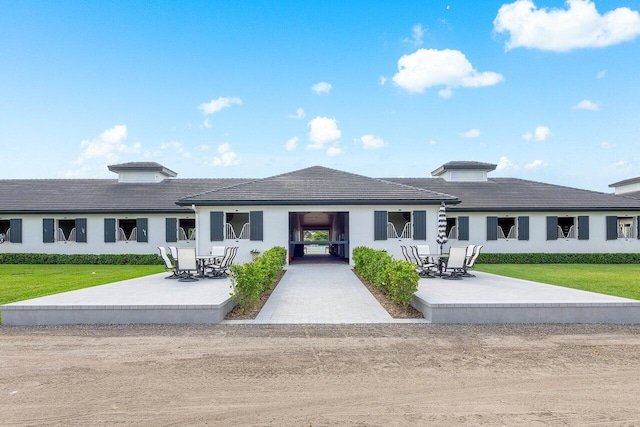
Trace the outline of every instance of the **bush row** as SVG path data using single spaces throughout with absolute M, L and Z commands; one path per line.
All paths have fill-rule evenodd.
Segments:
M 475 263 L 482 264 L 627 264 L 640 263 L 640 253 L 481 253 Z
M 278 275 L 281 271 L 286 262 L 286 249 L 282 247 L 275 247 L 268 250 L 251 262 L 243 264 L 235 264 L 231 266 L 232 297 L 243 310 L 245 310 L 253 308 L 262 294 L 272 288 Z
M 394 259 L 384 251 L 371 249 L 366 247 L 356 247 L 353 251 L 354 269 L 362 278 L 366 280 L 374 286 L 380 289 L 392 300 L 406 307 L 410 304 L 411 300 L 418 288 L 419 276 L 415 270 L 415 266 L 408 262 Z
M 75 254 L 71 255 L 65 254 L 49 254 L 27 253 L 4 253 L 0 255 L 0 264 L 84 264 L 107 265 L 160 265 L 164 264 L 162 258 L 156 254 Z

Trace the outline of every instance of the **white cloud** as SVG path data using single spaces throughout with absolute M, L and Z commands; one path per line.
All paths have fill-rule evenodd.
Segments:
M 240 160 L 235 152 L 232 151 L 231 145 L 227 142 L 219 145 L 217 149 L 219 156 L 215 156 L 211 162 L 206 162 L 204 163 L 215 167 L 220 166 L 227 167 L 232 166 L 236 166 L 240 164 Z
M 392 78 L 394 84 L 409 92 L 416 93 L 421 93 L 426 89 L 436 86 L 446 86 L 445 90 L 439 93 L 444 98 L 450 97 L 452 89 L 458 87 L 478 87 L 495 85 L 503 80 L 503 76 L 494 72 L 481 72 L 476 71 L 463 53 L 457 50 L 419 49 L 411 54 L 402 56 L 398 61 L 398 72 Z
M 206 128 L 208 128 L 207 129 L 212 127 L 211 122 L 209 117 L 205 118 L 200 126 L 201 129 Z
M 547 165 L 546 164 L 544 161 L 540 160 L 534 160 L 533 162 L 529 163 L 525 166 L 525 168 L 530 169 L 536 169 Z
M 239 105 L 243 104 L 242 100 L 238 97 L 222 97 L 212 100 L 207 103 L 203 103 L 198 106 L 198 109 L 205 115 L 210 115 L 218 112 L 235 104 Z
M 436 145 L 436 141 L 434 140 L 429 140 L 428 144 L 431 146 L 432 146 Z
M 513 169 L 516 167 L 515 166 L 507 157 L 503 156 L 504 157 L 501 157 L 497 164 L 496 170 L 506 170 Z
M 479 137 L 481 133 L 480 132 L 479 130 L 474 128 L 460 134 L 463 138 L 475 138 Z
M 161 144 L 160 149 L 163 150 L 170 150 L 175 152 L 181 156 L 185 158 L 191 158 L 191 153 L 186 150 L 185 149 L 182 143 L 177 141 L 172 141 L 170 142 L 166 142 Z
M 364 150 L 369 150 L 378 149 L 387 146 L 383 139 L 380 138 L 373 135 L 368 134 L 354 140 L 357 143 L 361 143 Z
M 598 72 L 596 76 L 597 79 L 601 79 L 605 77 L 606 73 L 606 70 L 601 70 L 603 71 Z
M 590 101 L 591 100 L 583 100 L 579 102 L 579 103 L 572 107 L 573 110 L 578 109 L 594 111 L 598 111 L 599 107 L 598 103 Z
M 291 114 L 288 115 L 288 118 L 297 119 L 301 119 L 307 116 L 306 115 L 305 111 L 301 108 L 298 108 L 295 113 Z
M 534 141 L 541 142 L 546 140 L 553 135 L 549 127 L 543 126 L 539 126 L 535 128 L 534 133 L 527 132 L 523 135 L 523 139 L 530 141 Z
M 402 41 L 405 43 L 408 43 L 413 45 L 417 47 L 417 46 L 421 46 L 423 43 L 424 29 L 423 29 L 421 24 L 415 24 L 412 28 L 412 34 L 411 38 L 406 38 Z
M 311 90 L 318 95 L 327 94 L 331 91 L 332 87 L 333 86 L 329 83 L 323 81 L 318 83 L 317 83 L 312 86 Z
M 299 139 L 297 136 L 295 136 L 286 141 L 285 145 L 285 149 L 288 151 L 292 151 L 296 149 Z
M 597 11 L 594 3 L 589 0 L 566 0 L 566 9 L 557 9 L 537 8 L 532 0 L 518 0 L 512 3 L 502 5 L 494 21 L 494 30 L 499 33 L 509 32 L 509 38 L 505 44 L 507 51 L 518 47 L 533 48 L 550 51 L 565 52 L 580 48 L 603 47 L 617 44 L 635 39 L 640 33 L 640 16 L 638 12 L 625 7 L 618 8 L 601 15 Z
M 204 152 L 209 150 L 209 146 L 203 144 L 196 147 L 196 151 Z
M 612 149 L 616 147 L 616 144 L 605 141 L 604 141 L 600 144 L 602 149 L 608 150 Z
M 615 162 L 612 166 L 616 169 L 630 169 L 630 165 L 629 162 L 622 160 L 621 161 Z
M 342 148 L 338 145 L 334 145 L 332 146 L 331 146 L 327 149 L 326 154 L 331 157 L 334 157 L 339 155 L 343 153 L 343 152 Z
M 388 80 L 387 77 L 383 76 L 380 76 L 379 79 L 379 83 L 381 86 L 385 85 Z
M 112 128 L 103 131 L 98 137 L 81 141 L 81 145 L 82 152 L 74 163 L 80 165 L 88 161 L 94 161 L 104 163 L 102 164 L 117 162 L 122 154 L 139 154 L 142 152 L 140 143 L 136 143 L 131 145 L 127 145 L 123 142 L 127 139 L 128 134 L 126 125 L 117 125 Z
M 323 149 L 326 144 L 339 140 L 341 136 L 341 132 L 338 128 L 336 119 L 318 116 L 311 120 L 308 124 L 310 128 L 309 139 L 312 142 L 305 147 L 308 149 Z

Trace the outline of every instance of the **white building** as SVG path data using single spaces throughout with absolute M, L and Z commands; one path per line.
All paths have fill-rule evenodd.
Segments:
M 385 250 L 400 258 L 400 245 L 429 244 L 436 251 L 437 211 L 442 202 L 447 206 L 449 243 L 444 247 L 483 243 L 485 252 L 611 253 L 640 251 L 638 235 L 640 199 L 617 194 L 608 194 L 518 179 L 487 177 L 496 165 L 477 162 L 450 162 L 433 171 L 430 178 L 372 178 L 317 166 L 262 179 L 177 179 L 176 173 L 156 163 L 128 163 L 108 167 L 119 176 L 112 180 L 0 180 L 0 236 L 5 236 L 0 253 L 46 253 L 145 254 L 157 253 L 157 246 L 193 246 L 202 254 L 208 253 L 212 246 L 239 246 L 237 262 L 250 261 L 250 251 L 282 246 L 288 248 L 290 258 L 303 256 L 305 243 L 302 237 L 305 230 L 329 230 L 329 246 L 335 256 L 350 260 L 353 247 L 366 246 Z

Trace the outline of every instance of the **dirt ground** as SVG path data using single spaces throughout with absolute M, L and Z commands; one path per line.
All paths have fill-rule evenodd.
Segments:
M 130 326 L 38 328 L 0 327 L 0 425 L 214 425 L 311 426 L 478 425 L 640 425 L 640 326 L 592 326 L 522 325 L 490 326 L 410 324 L 373 326 L 259 326 L 241 325 L 201 326 Z

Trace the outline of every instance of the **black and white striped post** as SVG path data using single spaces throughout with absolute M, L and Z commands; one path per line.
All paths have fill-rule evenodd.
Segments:
M 438 232 L 436 241 L 440 246 L 440 254 L 444 253 L 443 252 L 443 246 L 448 240 L 446 233 L 447 221 L 446 212 L 446 208 L 444 202 L 441 202 L 441 205 L 438 211 Z

